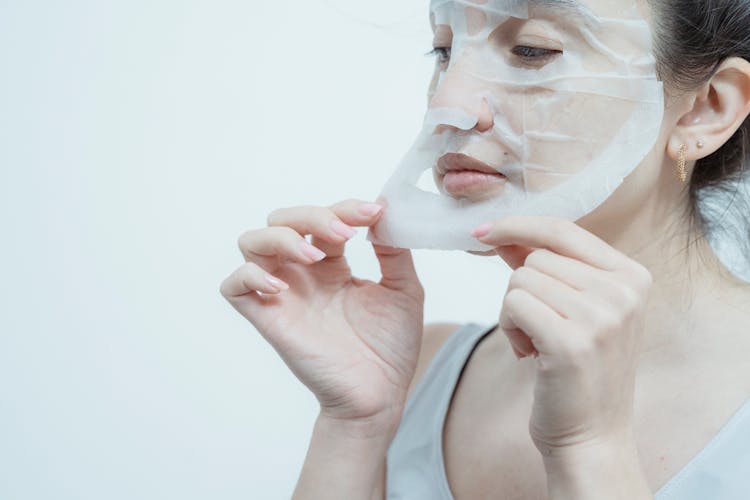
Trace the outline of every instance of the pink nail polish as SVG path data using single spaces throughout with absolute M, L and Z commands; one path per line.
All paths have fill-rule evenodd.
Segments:
M 359 212 L 363 215 L 371 217 L 377 215 L 383 208 L 382 206 L 377 204 L 368 203 L 366 204 L 362 204 L 359 208 Z
M 352 228 L 338 220 L 334 220 L 331 224 L 331 229 L 337 234 L 345 238 L 350 239 L 352 237 L 358 233 Z
M 490 232 L 492 228 L 492 224 L 483 224 L 474 229 L 472 233 L 472 236 L 479 238 L 486 236 Z
M 306 241 L 303 241 L 301 245 L 301 251 L 303 255 L 317 263 L 325 258 L 326 258 L 326 254 Z
M 284 282 L 283 281 L 268 274 L 266 276 L 266 281 L 276 288 L 283 291 L 283 290 L 287 290 L 289 289 L 289 285 Z

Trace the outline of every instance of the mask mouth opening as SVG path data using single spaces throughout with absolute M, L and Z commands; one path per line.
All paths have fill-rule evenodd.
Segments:
M 446 153 L 438 159 L 437 164 L 435 168 L 438 175 L 445 175 L 449 172 L 472 171 L 494 175 L 505 176 L 499 168 L 491 165 L 480 160 L 462 153 Z

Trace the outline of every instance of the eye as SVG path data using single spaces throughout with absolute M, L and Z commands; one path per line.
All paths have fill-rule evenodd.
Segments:
M 526 62 L 535 63 L 542 63 L 558 55 L 564 53 L 560 50 L 556 50 L 538 47 L 524 46 L 516 46 L 511 51 L 513 54 Z
M 446 65 L 450 62 L 451 52 L 451 47 L 436 47 L 425 55 L 430 56 L 434 56 L 440 65 Z

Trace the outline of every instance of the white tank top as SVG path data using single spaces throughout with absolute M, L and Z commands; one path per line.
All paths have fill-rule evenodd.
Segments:
M 400 425 L 387 453 L 387 475 L 386 488 L 387 500 L 454 500 L 447 480 L 442 449 L 442 433 L 449 404 L 462 371 L 474 349 L 483 338 L 497 327 L 470 323 L 462 326 L 448 338 L 433 359 L 406 404 Z M 655 500 L 750 500 L 750 398 L 699 454 L 655 494 Z

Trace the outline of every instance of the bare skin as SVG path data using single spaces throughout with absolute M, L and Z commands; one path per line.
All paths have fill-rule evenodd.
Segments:
M 684 317 L 674 316 L 671 331 L 665 322 L 649 327 L 645 335 L 653 339 L 665 339 L 665 331 L 671 332 L 672 341 L 643 353 L 637 376 L 634 423 L 638 449 L 651 491 L 657 491 L 703 448 L 750 395 L 750 373 L 745 354 L 750 346 L 750 336 L 744 326 L 750 319 L 750 286 L 728 281 L 720 292 L 697 299 L 694 307 L 685 311 Z M 528 421 L 533 401 L 534 369 L 531 359 L 517 360 L 502 333 L 496 330 L 481 342 L 470 358 L 455 391 L 444 428 L 444 449 L 446 473 L 455 498 L 493 498 L 490 492 L 502 491 L 507 499 L 546 499 L 547 495 L 544 465 L 528 434 Z M 456 326 L 439 325 L 426 330 L 425 342 L 442 343 Z M 657 296 L 649 306 L 654 310 L 668 306 L 668 297 Z M 721 342 L 716 342 L 717 325 L 721 331 Z M 426 352 L 435 352 L 433 346 Z

